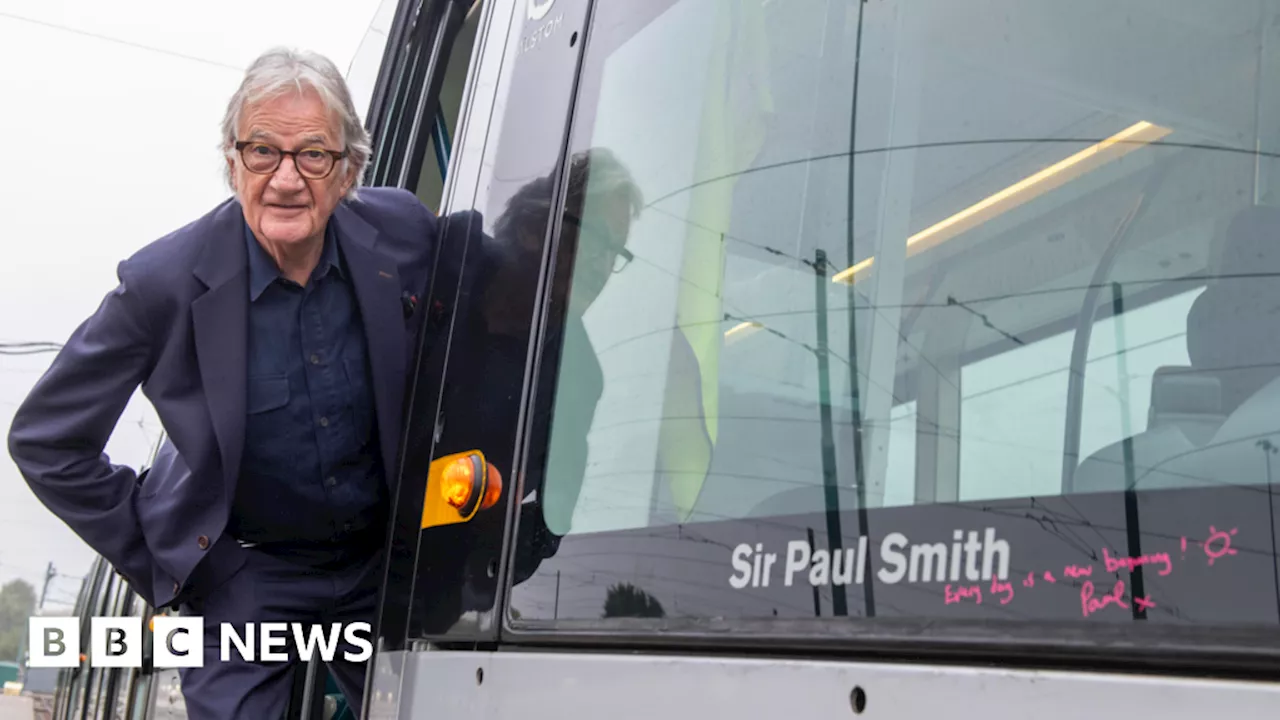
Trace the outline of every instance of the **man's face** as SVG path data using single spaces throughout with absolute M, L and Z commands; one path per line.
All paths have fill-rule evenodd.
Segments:
M 278 246 L 294 245 L 323 237 L 329 217 L 353 182 L 353 172 L 343 172 L 343 164 L 337 161 L 327 177 L 312 180 L 299 174 L 294 156 L 283 156 L 278 167 L 271 175 L 248 171 L 238 153 L 229 161 L 232 171 L 233 183 L 247 222 L 259 240 Z M 346 149 L 339 146 L 341 135 L 336 118 L 327 111 L 319 95 L 309 88 L 303 93 L 287 92 L 245 108 L 240 120 L 237 139 L 268 144 L 282 151 L 295 151 L 310 147 L 338 151 Z
M 587 216 L 574 228 L 578 234 L 577 241 L 578 253 L 571 296 L 573 305 L 578 312 L 583 312 L 595 301 L 614 272 L 615 265 L 628 238 L 631 222 L 631 208 L 625 197 L 603 199 L 588 211 Z

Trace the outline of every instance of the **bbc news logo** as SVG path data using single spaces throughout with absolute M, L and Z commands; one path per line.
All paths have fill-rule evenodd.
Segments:
M 287 662 L 290 658 L 288 651 L 291 641 L 298 657 L 309 661 L 317 654 L 322 661 L 331 662 L 338 657 L 342 640 L 352 647 L 341 651 L 341 659 L 352 662 L 364 662 L 372 656 L 371 625 L 363 622 L 343 624 L 311 625 L 297 623 L 266 622 L 237 625 L 223 622 L 219 627 L 220 661 L 230 662 L 234 654 L 249 662 Z M 141 617 L 92 617 L 89 631 L 89 662 L 92 667 L 113 668 L 141 667 L 144 631 Z M 204 666 L 205 628 L 203 618 L 196 616 L 154 616 L 153 621 L 153 665 L 157 668 L 189 668 Z M 30 617 L 29 626 L 29 667 L 79 667 L 83 651 L 79 617 Z

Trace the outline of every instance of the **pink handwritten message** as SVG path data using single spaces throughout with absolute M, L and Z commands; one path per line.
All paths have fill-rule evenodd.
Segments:
M 1083 567 L 1076 565 L 1070 565 L 1064 568 L 1064 574 L 1066 577 L 1074 579 L 1091 576 L 1093 571 L 1093 565 Z
M 1004 593 L 1004 597 L 1000 599 L 1002 605 L 1008 604 L 1014 598 L 1014 589 L 1011 583 L 1003 582 L 993 577 L 990 592 L 994 596 Z
M 1214 526 L 1210 526 L 1210 538 L 1203 543 L 1204 552 L 1208 557 L 1208 563 L 1211 567 L 1215 561 L 1225 556 L 1237 554 L 1237 550 L 1231 547 L 1231 538 L 1237 534 L 1237 529 L 1233 528 L 1229 531 L 1218 531 Z
M 952 585 L 948 583 L 944 589 L 945 604 L 949 604 L 957 603 L 967 598 L 975 598 L 975 604 L 982 604 L 982 592 L 981 587 L 976 585 L 964 587 L 958 587 L 953 590 Z
M 1130 608 L 1140 611 L 1155 609 L 1157 605 L 1149 595 L 1126 597 L 1126 583 L 1119 579 L 1112 588 L 1101 591 L 1092 579 L 1095 565 L 1070 564 L 1063 567 L 1061 573 L 1063 577 L 1073 580 L 1085 579 L 1080 589 L 1080 605 L 1082 616 L 1086 618 L 1111 608 L 1129 612 Z M 1101 563 L 1106 573 L 1132 572 L 1147 565 L 1160 576 L 1169 576 L 1174 570 L 1174 562 L 1168 552 L 1151 553 L 1133 557 L 1113 552 L 1111 548 L 1103 547 Z M 1200 546 L 1209 567 L 1222 558 L 1236 555 L 1238 551 L 1231 544 L 1239 529 L 1221 530 L 1210 524 L 1208 537 L 1203 541 L 1191 541 L 1191 545 Z M 976 604 L 983 604 L 983 588 L 977 585 L 954 587 L 948 583 L 944 589 L 944 603 L 950 605 L 970 599 Z M 1001 605 L 1009 604 L 1015 598 L 1014 584 L 993 578 L 987 592 L 991 598 L 999 598 Z M 1040 581 L 1049 584 L 1057 584 L 1057 579 L 1051 570 L 1029 572 L 1021 582 L 1022 588 L 1031 589 Z M 1189 543 L 1187 537 L 1182 537 L 1180 544 L 1184 560 Z
M 1138 557 L 1112 557 L 1107 548 L 1103 548 L 1103 557 L 1107 572 L 1116 572 L 1122 570 L 1132 571 L 1138 567 L 1150 564 L 1162 565 L 1159 574 L 1163 576 L 1169 575 L 1173 571 L 1172 561 L 1167 553 L 1159 553 L 1152 555 L 1145 555 Z

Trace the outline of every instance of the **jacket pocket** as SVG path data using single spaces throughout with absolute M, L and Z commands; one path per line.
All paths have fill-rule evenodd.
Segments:
M 249 378 L 247 384 L 247 406 L 246 411 L 249 415 L 264 413 L 284 407 L 290 402 L 290 391 L 288 379 L 285 375 Z

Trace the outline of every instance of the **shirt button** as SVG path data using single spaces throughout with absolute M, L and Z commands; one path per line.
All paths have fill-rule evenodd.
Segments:
M 310 361 L 313 365 L 317 364 L 321 361 L 320 360 L 319 356 L 316 354 L 312 354 L 310 357 Z
M 327 417 L 321 417 L 319 420 L 319 424 L 323 427 L 327 427 L 329 423 Z
M 204 550 L 208 548 L 209 544 L 209 540 L 207 536 L 198 536 L 197 543 L 200 549 Z
M 332 487 L 337 483 L 335 477 L 330 476 L 325 481 L 327 486 Z

